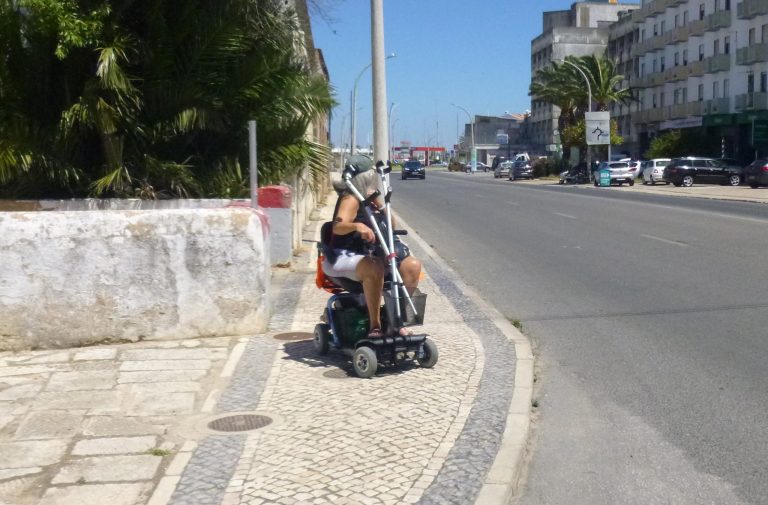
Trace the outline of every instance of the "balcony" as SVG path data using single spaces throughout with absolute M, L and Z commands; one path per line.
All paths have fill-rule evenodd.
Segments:
M 706 69 L 705 64 L 706 59 L 701 61 L 695 61 L 690 63 L 687 67 L 689 70 L 689 77 L 700 77 L 704 75 Z
M 687 79 L 691 72 L 689 67 L 685 66 L 678 66 L 667 69 L 664 73 L 664 82 L 675 82 L 682 81 Z
M 717 99 L 709 100 L 704 102 L 703 113 L 707 115 L 722 114 L 726 114 L 730 113 L 730 98 L 719 98 Z
M 714 73 L 726 71 L 730 69 L 730 54 L 717 54 L 705 59 L 704 61 L 705 73 Z
M 721 11 L 715 12 L 705 17 L 704 21 L 705 25 L 705 31 L 710 32 L 730 27 L 732 17 L 730 9 Z
M 738 95 L 735 98 L 735 107 L 736 111 L 755 110 L 768 110 L 768 93 L 764 92 L 753 92 L 755 93 L 750 93 Z
M 685 104 L 686 108 L 687 116 L 698 116 L 702 115 L 703 105 L 703 101 L 695 101 L 693 102 L 689 102 Z
M 688 29 L 689 37 L 702 36 L 706 31 L 706 27 L 705 20 L 696 20 L 691 22 L 687 25 Z
M 737 17 L 740 19 L 751 19 L 758 16 L 768 14 L 768 0 L 745 0 L 737 5 Z
M 737 49 L 736 60 L 737 65 L 748 65 L 760 62 L 765 62 L 768 58 L 768 44 L 764 43 L 759 44 L 753 44 L 749 46 Z
M 683 118 L 688 116 L 686 104 L 680 104 L 676 105 L 668 106 L 666 115 L 667 119 L 678 119 Z

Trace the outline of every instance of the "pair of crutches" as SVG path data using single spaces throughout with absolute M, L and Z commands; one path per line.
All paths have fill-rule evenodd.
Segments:
M 394 233 L 392 225 L 391 201 L 392 189 L 389 183 L 389 177 L 390 167 L 378 162 L 375 169 L 379 175 L 386 193 L 384 197 L 387 234 L 386 239 L 383 235 L 377 221 L 370 208 L 370 203 L 381 195 L 378 191 L 367 197 L 361 194 L 352 183 L 353 174 L 350 169 L 345 170 L 342 176 L 346 187 L 358 200 L 365 210 L 368 219 L 388 262 L 393 286 L 392 292 L 395 304 L 396 329 L 402 328 L 404 322 L 402 316 L 400 299 L 405 298 L 416 316 L 418 313 L 407 290 L 397 267 L 396 254 L 394 244 Z

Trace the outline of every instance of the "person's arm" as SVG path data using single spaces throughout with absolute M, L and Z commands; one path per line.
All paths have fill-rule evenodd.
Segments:
M 359 204 L 352 195 L 343 196 L 338 210 L 336 218 L 333 225 L 333 233 L 336 235 L 346 235 L 350 233 L 359 232 L 364 241 L 373 242 L 375 238 L 373 231 L 363 223 L 357 223 L 354 221 L 358 211 Z

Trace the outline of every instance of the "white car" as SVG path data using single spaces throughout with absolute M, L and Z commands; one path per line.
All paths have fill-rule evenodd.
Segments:
M 593 175 L 595 187 L 600 185 L 600 171 L 604 169 L 610 171 L 610 183 L 613 184 L 623 185 L 625 182 L 632 186 L 634 185 L 635 173 L 631 170 L 628 162 L 624 161 L 620 162 L 601 162 Z
M 658 158 L 643 162 L 643 185 L 651 184 L 654 185 L 658 182 L 664 182 L 665 184 L 669 184 L 669 182 L 664 180 L 663 177 L 665 167 L 671 162 L 671 159 L 665 158 Z

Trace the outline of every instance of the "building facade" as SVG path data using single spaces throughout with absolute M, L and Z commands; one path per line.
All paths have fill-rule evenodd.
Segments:
M 494 157 L 501 155 L 508 156 L 528 150 L 530 142 L 528 131 L 528 113 L 506 114 L 499 116 L 474 115 L 474 139 L 477 152 L 477 161 L 485 163 L 490 165 Z M 464 134 L 460 141 L 457 154 L 460 160 L 468 162 L 471 156 L 472 136 L 472 124 L 464 124 Z
M 645 0 L 633 16 L 638 29 L 638 38 L 633 50 L 637 70 L 633 86 L 638 88 L 638 109 L 632 112 L 632 122 L 636 128 L 640 145 L 646 147 L 653 137 L 673 129 L 690 129 L 696 134 L 713 140 L 719 152 L 695 153 L 737 158 L 746 161 L 768 150 L 768 0 Z
M 574 3 L 569 10 L 543 12 L 543 33 L 531 41 L 531 75 L 533 79 L 537 70 L 550 65 L 552 61 L 561 60 L 568 56 L 585 56 L 604 53 L 608 45 L 610 27 L 619 19 L 619 15 L 637 9 L 640 4 L 618 4 L 614 1 L 606 1 L 578 2 Z M 553 152 L 557 143 L 557 128 L 560 112 L 558 108 L 548 103 L 532 99 L 531 106 L 530 133 L 533 150 L 539 152 Z

